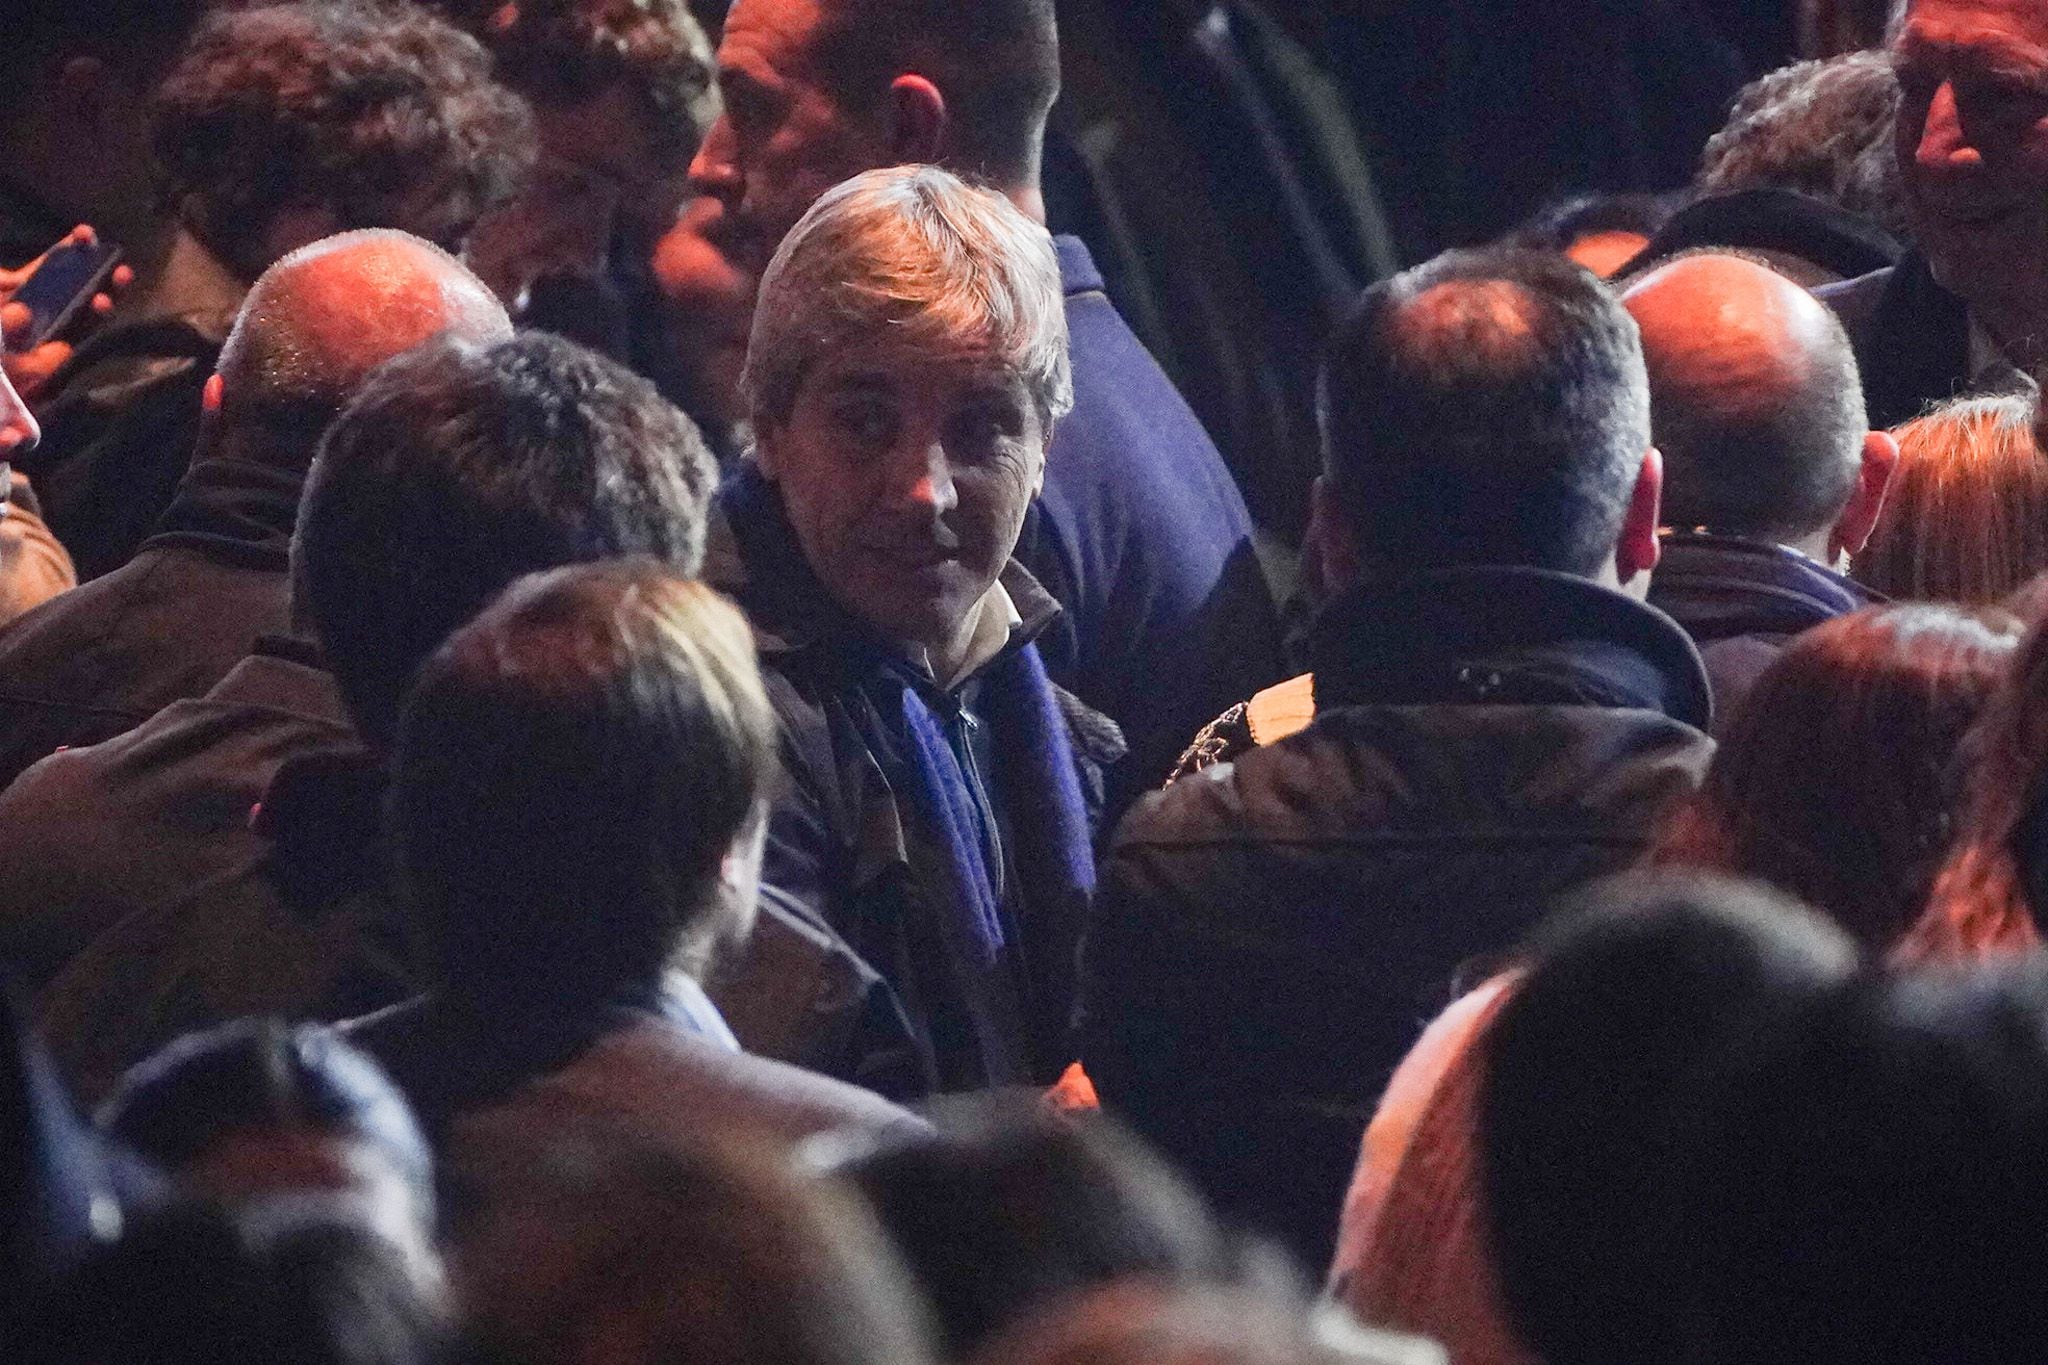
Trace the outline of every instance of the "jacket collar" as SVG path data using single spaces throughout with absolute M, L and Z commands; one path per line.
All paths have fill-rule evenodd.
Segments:
M 1652 581 L 1651 603 L 1670 614 L 1700 643 L 1740 634 L 1775 633 L 1792 634 L 1888 599 L 1803 554 L 1782 546 L 1743 538 L 1695 532 L 1672 532 L 1663 536 L 1663 554 Z
M 1309 636 L 1318 711 L 1351 704 L 1552 704 L 1651 709 L 1704 730 L 1711 720 L 1709 682 L 1697 650 L 1674 620 L 1621 593 L 1572 575 L 1531 568 L 1475 567 L 1427 572 L 1400 582 L 1356 590 L 1329 603 Z
M 1065 296 L 1070 298 L 1080 294 L 1106 291 L 1105 279 L 1083 240 L 1071 234 L 1060 234 L 1052 238 Z
M 240 459 L 211 457 L 198 460 L 189 468 L 174 497 L 143 549 L 181 547 L 203 548 L 221 558 L 259 568 L 284 570 L 305 476 L 304 470 L 291 470 Z
M 747 462 L 722 487 L 708 536 L 703 579 L 742 602 L 754 626 L 758 648 L 765 661 L 817 651 L 849 652 L 862 659 L 901 657 L 831 598 L 802 553 L 777 487 Z M 1062 609 L 1021 563 L 1012 557 L 998 577 L 1021 621 L 998 660 L 1036 639 L 1057 619 Z

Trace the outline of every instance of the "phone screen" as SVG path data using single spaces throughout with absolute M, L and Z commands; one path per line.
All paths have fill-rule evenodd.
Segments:
M 121 255 L 119 247 L 105 243 L 69 243 L 53 248 L 9 300 L 29 308 L 32 321 L 10 343 L 10 349 L 28 350 L 52 338 L 106 283 Z

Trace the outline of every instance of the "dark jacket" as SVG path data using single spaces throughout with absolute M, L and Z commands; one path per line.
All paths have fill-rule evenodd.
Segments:
M 1515 947 L 1556 895 L 1632 862 L 1668 804 L 1696 786 L 1710 753 L 1708 681 L 1690 641 L 1665 615 L 1581 579 L 1534 570 L 1474 569 L 1423 576 L 1381 592 L 1341 596 L 1326 609 L 1313 637 L 1315 720 L 1308 728 L 1148 798 L 1123 823 L 1104 873 L 1084 950 L 1082 1056 L 1104 1102 L 1183 1165 L 1226 1210 L 1280 1234 L 1310 1265 L 1325 1265 L 1365 1123 L 1390 1073 L 1459 978 Z
M 1617 275 L 1627 275 L 1686 251 L 1707 248 L 1733 248 L 1761 254 L 1783 273 L 1809 288 L 1855 278 L 1894 265 L 1904 251 L 1898 240 L 1881 225 L 1837 205 L 1783 188 L 1762 188 L 1711 195 L 1693 201 L 1673 215 Z
M 1909 251 L 1896 266 L 1815 290 L 1815 295 L 1834 309 L 1849 334 L 1859 365 L 1870 426 L 1888 430 L 1916 417 L 1930 405 L 1982 389 L 1985 381 L 1971 372 L 1969 315 L 1966 302 L 1937 284 L 1920 254 Z
M 1102 292 L 1102 278 L 1078 238 L 1055 239 L 1066 291 L 1075 389 L 1075 409 L 1057 425 L 1048 454 L 1044 492 L 1029 514 L 1015 556 L 1065 610 L 1040 636 L 1039 646 L 1052 679 L 1122 727 L 1131 755 L 1111 780 L 1110 803 L 1115 810 L 1164 777 L 1193 732 L 1217 713 L 1279 677 L 1278 626 L 1271 595 L 1252 548 L 1250 520 L 1242 498 L 1204 429 Z
M 202 696 L 248 654 L 258 638 L 288 629 L 287 556 L 303 475 L 249 462 L 212 459 L 195 463 L 158 530 L 130 563 L 49 602 L 0 629 L 0 787 L 60 747 L 84 747 L 121 734 L 175 701 Z
M 1651 582 L 1649 602 L 1675 619 L 1699 648 L 1712 684 L 1717 727 L 1725 727 L 1759 676 L 1791 638 L 1829 620 L 1887 600 L 1883 596 L 1797 552 L 1781 546 L 1725 536 L 1678 533 L 1664 536 L 1662 556 Z
M 0 865 L 17 875 L 0 893 L 0 954 L 20 959 L 36 989 L 38 1025 L 80 1093 L 96 1098 L 125 1068 L 182 1032 L 252 1013 L 334 1021 L 407 1000 L 422 988 L 380 830 L 385 776 L 354 735 L 334 682 L 308 645 L 269 639 L 204 698 L 177 703 L 113 741 L 45 759 L 0 797 Z M 738 990 L 723 1008 L 755 1050 L 784 1057 L 848 1043 L 876 1014 L 888 1018 L 885 988 L 843 944 L 772 896 L 764 897 L 752 955 L 773 967 L 774 1001 Z
M 429 1132 L 438 1138 L 462 1117 L 506 1105 L 543 1106 L 552 1112 L 592 1114 L 623 1122 L 652 1137 L 688 1144 L 715 1133 L 737 1131 L 791 1144 L 830 1131 L 870 1138 L 911 1137 L 930 1131 L 910 1113 L 861 1088 L 744 1052 L 695 983 L 677 983 L 694 994 L 682 1000 L 675 989 L 657 999 L 562 1018 L 528 1014 L 515 1019 L 483 1017 L 452 1002 L 428 996 L 344 1025 L 343 1032 L 385 1066 Z
M 1022 851 L 1042 847 L 1054 815 L 1045 784 L 1022 771 L 1028 756 L 1013 751 L 1014 723 L 997 704 L 997 680 L 1017 667 L 1060 609 L 1014 560 L 1002 578 L 1023 621 L 1001 656 L 949 691 L 887 644 L 875 640 L 832 601 L 805 561 L 774 486 L 749 469 L 727 486 L 704 576 L 738 599 L 753 623 L 780 729 L 786 780 L 771 817 L 764 877 L 845 940 L 890 984 L 909 1034 L 880 1055 L 802 1058 L 808 1066 L 897 1096 L 1052 1081 L 1072 1058 L 1068 1037 L 1075 951 L 1085 893 L 1052 896 L 1050 879 Z M 908 691 L 928 708 L 971 789 L 979 843 L 994 894 L 1001 949 L 985 958 L 963 934 L 960 898 L 949 874 L 948 837 L 920 802 L 915 737 L 888 704 Z M 1103 769 L 1121 753 L 1114 726 L 1055 689 L 1063 737 L 1055 743 L 1091 804 L 1078 835 L 1086 883 L 1094 880 L 1086 816 L 1099 813 Z

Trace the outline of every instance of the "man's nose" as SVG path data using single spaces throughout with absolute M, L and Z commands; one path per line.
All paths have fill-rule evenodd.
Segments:
M 33 415 L 5 375 L 4 370 L 0 370 L 0 459 L 10 458 L 15 454 L 33 447 L 40 440 L 40 429 Z
M 1944 80 L 1936 90 L 1930 102 L 1915 152 L 1915 166 L 1922 171 L 1938 173 L 1981 165 L 1982 155 L 1970 140 L 1957 102 L 1953 82 Z
M 899 473 L 901 495 L 905 503 L 936 518 L 949 512 L 957 505 L 958 499 L 948 457 L 942 442 L 931 440 L 913 446 L 907 454 Z
M 688 173 L 690 185 L 694 192 L 728 198 L 737 191 L 741 183 L 736 160 L 736 141 L 728 114 L 720 113 L 707 133 L 691 163 Z

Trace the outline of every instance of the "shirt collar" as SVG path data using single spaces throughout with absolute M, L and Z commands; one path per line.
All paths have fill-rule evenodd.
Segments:
M 664 982 L 657 1012 L 668 1022 L 722 1051 L 736 1053 L 744 1050 L 715 1004 L 697 981 L 685 972 L 671 970 Z

